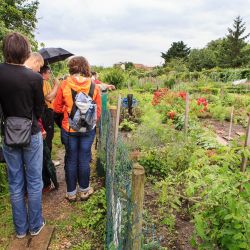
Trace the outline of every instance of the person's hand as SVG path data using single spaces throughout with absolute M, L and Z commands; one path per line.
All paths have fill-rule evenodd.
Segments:
M 45 139 L 47 134 L 45 130 L 42 131 L 42 135 L 43 141 Z
M 108 89 L 111 90 L 115 90 L 117 88 L 113 85 L 108 85 Z
M 54 85 L 60 85 L 60 81 L 56 78 L 54 80 Z

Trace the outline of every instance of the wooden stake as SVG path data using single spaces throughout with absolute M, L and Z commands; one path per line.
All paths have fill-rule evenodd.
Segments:
M 132 180 L 132 202 L 133 206 L 132 223 L 132 230 L 131 234 L 132 250 L 140 250 L 142 245 L 142 218 L 143 210 L 144 192 L 145 172 L 144 168 L 138 164 L 133 165 Z
M 231 140 L 231 136 L 232 128 L 233 120 L 234 108 L 233 106 L 231 110 L 230 121 L 229 132 L 228 136 L 228 140 Z
M 120 228 L 119 219 L 120 214 L 118 210 L 117 204 L 115 204 L 115 200 L 114 189 L 116 188 L 114 185 L 115 168 L 116 160 L 117 142 L 118 138 L 119 126 L 120 115 L 121 105 L 121 95 L 119 95 L 118 100 L 117 107 L 114 107 L 110 108 L 111 118 L 111 131 L 113 131 L 113 135 L 112 139 L 113 153 L 111 149 L 110 154 L 111 165 L 110 168 L 110 174 L 113 181 L 111 185 L 112 186 L 111 191 L 110 198 L 112 206 L 111 205 L 112 212 L 113 228 L 114 232 L 113 239 L 115 246 L 118 247 L 119 243 L 118 236 Z
M 249 118 L 248 119 L 248 124 L 246 134 L 246 138 L 244 147 L 246 148 L 247 147 L 250 145 L 250 114 L 248 114 Z M 246 157 L 243 155 L 241 167 L 241 171 L 244 172 L 246 171 L 247 161 L 247 157 Z
M 121 106 L 121 96 L 120 94 L 118 98 L 117 109 L 116 117 L 115 126 L 115 145 L 116 145 L 118 137 L 119 125 L 120 116 Z
M 188 130 L 188 126 L 189 114 L 189 95 L 190 94 L 186 93 L 186 99 L 185 114 L 184 129 L 185 134 L 187 134 Z

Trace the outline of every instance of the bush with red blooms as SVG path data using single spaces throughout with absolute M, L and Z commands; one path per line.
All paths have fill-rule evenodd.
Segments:
M 208 105 L 208 104 L 205 98 L 200 97 L 199 99 L 198 97 L 197 104 L 199 106 L 203 106 L 203 109 L 200 110 L 200 112 L 203 112 L 207 111 Z
M 167 94 L 168 90 L 167 88 L 162 88 L 154 92 L 153 100 L 152 101 L 152 105 L 155 106 L 159 104 L 166 94 Z
M 157 111 L 163 115 L 163 123 L 167 122 L 167 120 L 171 120 L 175 126 L 182 127 L 184 121 L 183 117 L 185 112 L 185 104 L 187 92 L 183 91 L 176 92 L 168 89 L 160 89 L 155 91 L 153 97 L 152 104 L 156 107 Z M 200 97 L 197 99 L 191 98 L 189 99 L 190 115 L 190 119 L 195 120 L 202 115 L 205 115 L 208 108 L 208 103 L 205 97 Z

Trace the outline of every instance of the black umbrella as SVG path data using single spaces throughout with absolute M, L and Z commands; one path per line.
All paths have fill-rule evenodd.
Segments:
M 45 140 L 43 140 L 43 182 L 49 183 L 51 179 L 52 183 L 53 182 L 55 189 L 58 189 L 59 185 L 57 180 L 56 169 L 53 163 L 51 158 L 51 154 L 49 149 Z
M 61 48 L 43 48 L 38 51 L 42 56 L 45 62 L 45 64 L 51 64 L 57 62 L 62 61 L 69 57 L 73 55 L 73 54 L 66 50 Z

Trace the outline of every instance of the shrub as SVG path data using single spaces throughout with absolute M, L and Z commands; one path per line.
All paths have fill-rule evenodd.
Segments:
M 101 77 L 102 81 L 106 83 L 112 84 L 113 85 L 117 87 L 115 88 L 120 88 L 125 85 L 127 86 L 126 80 L 127 82 L 127 76 L 125 72 L 121 69 L 117 68 L 113 68 L 106 71 L 104 71 Z

